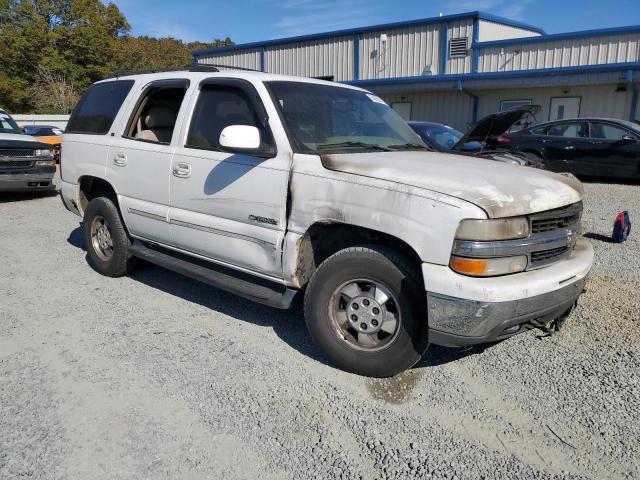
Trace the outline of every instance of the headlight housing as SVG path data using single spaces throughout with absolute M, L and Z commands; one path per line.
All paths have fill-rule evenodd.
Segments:
M 34 156 L 37 157 L 52 157 L 53 155 L 52 150 L 48 149 L 38 149 L 34 150 Z
M 460 240 L 483 241 L 491 241 L 508 240 L 524 238 L 529 235 L 529 223 L 527 217 L 511 217 L 513 218 L 483 220 L 469 219 L 463 220 L 458 227 L 456 234 L 456 239 Z

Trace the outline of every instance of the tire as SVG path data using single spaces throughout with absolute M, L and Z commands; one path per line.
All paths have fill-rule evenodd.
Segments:
M 112 200 L 107 197 L 98 197 L 90 201 L 85 211 L 83 223 L 85 244 L 87 249 L 87 259 L 90 266 L 100 274 L 111 277 L 119 277 L 127 274 L 136 266 L 137 260 L 130 255 L 131 240 L 127 233 L 120 216 L 118 209 Z M 110 244 L 111 248 L 107 248 Z
M 402 372 L 416 364 L 427 349 L 427 318 L 425 293 L 417 274 L 404 259 L 389 248 L 374 245 L 348 248 L 336 253 L 322 263 L 311 278 L 306 291 L 304 307 L 306 323 L 312 339 L 334 365 L 346 371 L 370 377 L 389 377 Z

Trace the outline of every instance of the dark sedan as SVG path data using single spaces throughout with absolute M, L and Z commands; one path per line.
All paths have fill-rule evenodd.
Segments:
M 538 156 L 548 170 L 559 172 L 567 172 L 586 177 L 606 177 L 622 179 L 640 179 L 640 124 L 621 120 L 593 118 L 563 120 L 542 124 L 500 137 L 498 141 L 502 147 L 512 151 L 526 152 Z

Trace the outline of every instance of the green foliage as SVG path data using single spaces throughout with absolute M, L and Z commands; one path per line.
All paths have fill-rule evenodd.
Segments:
M 232 44 L 231 39 L 215 40 L 211 43 L 188 43 L 172 38 L 133 37 L 128 35 L 130 27 L 125 17 L 114 3 L 105 4 L 98 0 L 0 0 L 0 106 L 14 112 L 67 113 L 53 110 L 63 108 L 51 106 L 66 103 L 57 101 L 45 101 L 43 94 L 51 83 L 42 83 L 42 72 L 46 70 L 48 80 L 54 79 L 80 94 L 92 83 L 117 71 L 150 69 L 185 65 L 192 62 L 191 50 L 195 49 Z M 66 88 L 51 88 L 52 95 Z

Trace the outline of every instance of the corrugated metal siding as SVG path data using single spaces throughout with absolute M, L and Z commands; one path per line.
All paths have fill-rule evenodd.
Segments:
M 544 88 L 506 89 L 480 92 L 479 111 L 479 118 L 486 115 L 499 111 L 501 100 L 532 100 L 533 104 L 542 105 L 542 110 L 537 117 L 537 122 L 544 122 L 549 120 L 551 97 L 581 97 L 580 117 L 604 117 L 624 119 L 628 119 L 630 114 L 632 93 L 630 88 L 625 92 L 617 92 L 615 83 L 610 85 L 594 85 Z
M 497 23 L 484 20 L 479 20 L 479 41 L 484 42 L 498 40 L 510 39 L 535 36 L 539 36 L 539 33 L 528 30 Z
M 481 50 L 479 56 L 479 72 L 492 72 L 564 67 L 631 62 L 640 61 L 640 33 L 633 33 L 609 36 L 601 36 L 553 41 L 510 45 L 502 47 L 489 47 Z
M 471 47 L 473 35 L 473 20 L 471 19 L 449 23 L 448 34 L 448 42 L 455 38 L 468 38 L 468 46 Z M 447 73 L 452 74 L 471 73 L 471 49 L 469 49 L 468 54 L 464 57 L 452 58 L 448 58 L 447 65 Z M 447 56 L 449 46 L 447 44 Z
M 353 36 L 329 38 L 297 43 L 267 47 L 265 53 L 265 68 L 267 72 L 272 73 L 312 77 L 333 76 L 335 81 L 345 81 L 354 79 L 354 43 Z
M 367 79 L 418 76 L 423 75 L 426 66 L 430 66 L 431 73 L 435 75 L 439 74 L 440 30 L 440 25 L 426 25 L 421 26 L 368 33 L 362 35 L 360 42 L 360 79 Z M 384 46 L 380 39 L 382 34 L 387 34 L 387 41 Z
M 199 57 L 198 62 L 204 64 L 214 64 L 227 65 L 231 67 L 249 68 L 259 70 L 260 68 L 260 49 L 252 49 L 250 50 L 243 50 L 232 52 L 217 54 L 210 54 Z
M 465 131 L 468 127 L 471 120 L 473 106 L 471 98 L 466 94 L 458 92 L 423 92 L 419 93 L 399 94 L 379 94 L 389 105 L 395 102 L 412 102 L 412 107 L 411 120 L 416 121 L 430 121 L 444 123 L 458 129 Z

